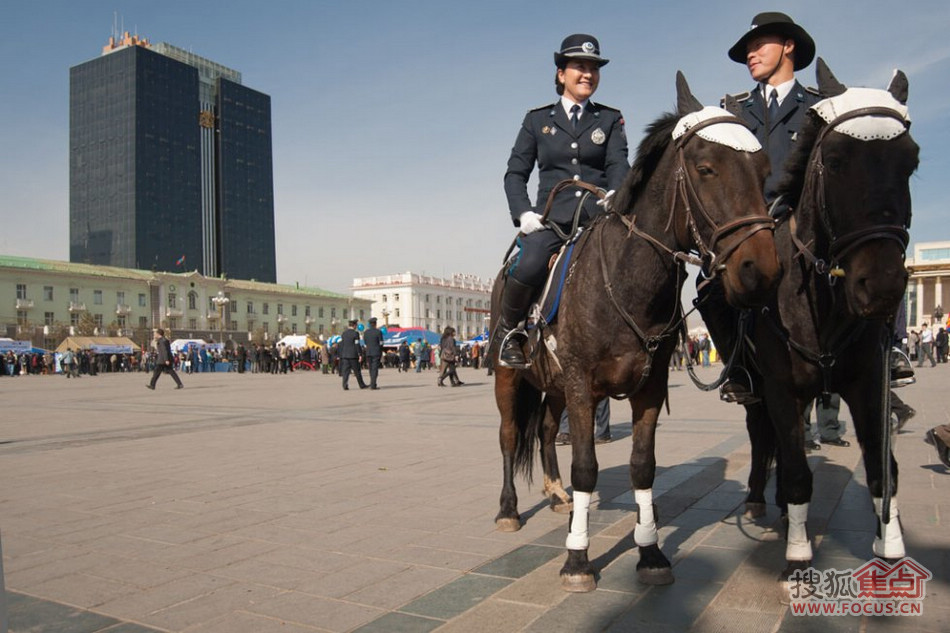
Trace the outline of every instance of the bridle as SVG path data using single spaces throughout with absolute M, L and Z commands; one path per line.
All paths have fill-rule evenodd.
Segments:
M 820 258 L 797 236 L 797 224 L 793 213 L 789 218 L 792 240 L 798 250 L 798 255 L 809 260 L 817 274 L 828 274 L 829 285 L 834 285 L 836 278 L 845 276 L 840 264 L 855 248 L 871 240 L 888 239 L 896 241 L 901 247 L 901 252 L 905 251 L 910 240 L 906 225 L 878 224 L 854 230 L 840 235 L 828 211 L 825 196 L 825 167 L 823 162 L 822 144 L 827 135 L 841 123 L 853 119 L 868 116 L 881 116 L 897 120 L 907 129 L 909 125 L 905 118 L 896 110 L 885 107 L 866 107 L 844 113 L 825 125 L 818 134 L 805 174 L 805 190 L 811 192 L 814 197 L 813 204 L 823 228 L 830 238 L 827 259 Z
M 674 173 L 675 186 L 666 231 L 670 230 L 678 204 L 682 202 L 687 227 L 698 257 L 688 253 L 675 251 L 635 226 L 636 217 L 627 218 L 621 215 L 631 234 L 635 234 L 671 254 L 675 259 L 699 266 L 704 277 L 712 278 L 725 268 L 725 262 L 745 241 L 762 230 L 775 231 L 775 219 L 764 215 L 746 215 L 719 225 L 707 211 L 696 191 L 686 166 L 685 147 L 691 138 L 704 128 L 723 123 L 739 125 L 748 128 L 747 123 L 732 115 L 709 118 L 687 129 L 676 141 L 676 166 Z M 705 224 L 714 229 L 708 245 L 701 235 L 696 219 L 697 214 Z

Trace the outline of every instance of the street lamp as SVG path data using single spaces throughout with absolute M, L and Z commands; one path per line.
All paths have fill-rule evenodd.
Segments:
M 216 296 L 212 297 L 211 301 L 217 308 L 219 312 L 219 325 L 220 335 L 219 342 L 223 343 L 224 322 L 223 322 L 225 307 L 229 304 L 230 300 L 223 292 L 219 290 Z
M 389 327 L 389 323 L 388 319 L 391 313 L 388 309 L 383 309 L 382 314 L 384 318 L 385 324 L 387 328 Z

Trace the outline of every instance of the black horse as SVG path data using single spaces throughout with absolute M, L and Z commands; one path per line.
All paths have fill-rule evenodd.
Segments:
M 909 134 L 906 114 L 907 80 L 902 72 L 896 73 L 887 91 L 842 86 L 821 59 L 817 60 L 819 91 L 825 99 L 810 109 L 779 191 L 794 210 L 776 226 L 775 241 L 785 272 L 774 300 L 754 315 L 748 340 L 755 352 L 748 365 L 763 402 L 747 406 L 747 426 L 752 444 L 752 463 L 746 509 L 752 517 L 765 513 L 764 489 L 772 462 L 777 461 L 777 502 L 787 514 L 788 536 L 784 576 L 808 566 L 813 554 L 805 526 L 812 489 L 812 474 L 805 459 L 803 408 L 818 395 L 836 392 L 847 402 L 863 454 L 868 486 L 878 518 L 878 535 L 873 548 L 875 555 L 894 560 L 905 555 L 896 506 L 897 465 L 890 450 L 888 368 L 892 321 L 904 294 L 907 278 L 904 260 L 912 212 L 908 180 L 918 165 L 918 147 Z
M 666 399 L 669 359 L 683 324 L 679 293 L 685 278 L 685 261 L 700 261 L 707 275 L 721 275 L 729 301 L 736 306 L 762 305 L 781 275 L 771 233 L 774 222 L 767 215 L 761 193 L 769 162 L 754 137 L 739 119 L 718 108 L 704 108 L 691 94 L 683 76 L 677 75 L 678 113 L 663 116 L 649 126 L 634 163 L 612 207 L 617 211 L 596 218 L 576 244 L 556 324 L 545 328 L 537 341 L 531 370 L 515 370 L 496 365 L 495 395 L 501 418 L 500 441 L 504 467 L 504 481 L 496 523 L 500 530 L 512 531 L 521 528 L 513 477 L 516 470 L 531 476 L 535 442 L 539 440 L 545 491 L 555 509 L 573 509 L 567 541 L 568 557 L 560 575 L 567 591 L 589 591 L 595 589 L 594 571 L 588 559 L 588 509 L 599 471 L 592 438 L 595 403 L 607 396 L 631 401 L 634 438 L 630 466 L 639 513 L 635 536 L 640 552 L 640 581 L 661 585 L 673 581 L 669 562 L 658 548 L 652 491 L 655 469 L 654 440 L 659 409 Z M 571 434 L 573 500 L 562 488 L 554 443 L 559 417 L 567 406 Z M 503 278 L 500 274 L 493 298 L 492 326 L 496 321 Z

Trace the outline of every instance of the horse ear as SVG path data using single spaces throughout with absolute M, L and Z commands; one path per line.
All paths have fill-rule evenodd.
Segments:
M 888 88 L 893 97 L 903 105 L 906 105 L 908 97 L 909 83 L 907 76 L 900 70 L 896 69 L 893 77 Z
M 738 101 L 734 96 L 730 94 L 725 94 L 723 101 L 723 108 L 730 113 L 740 118 L 742 109 Z
M 817 61 L 816 71 L 819 93 L 822 98 L 826 98 L 838 96 L 846 91 L 847 87 L 840 83 L 835 77 L 823 59 L 820 56 Z
M 690 113 L 699 111 L 703 109 L 702 104 L 695 98 L 691 92 L 685 77 L 681 71 L 677 71 L 676 78 L 677 100 L 677 111 L 678 115 L 683 116 Z

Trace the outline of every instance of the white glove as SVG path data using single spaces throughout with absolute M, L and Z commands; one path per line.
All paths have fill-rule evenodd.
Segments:
M 606 193 L 604 198 L 597 201 L 597 206 L 601 206 L 605 212 L 610 213 L 612 209 L 612 199 L 615 194 L 615 190 L 611 190 Z
M 522 233 L 526 235 L 542 229 L 544 228 L 542 222 L 542 216 L 536 212 L 530 211 L 526 211 L 519 216 L 520 229 Z

